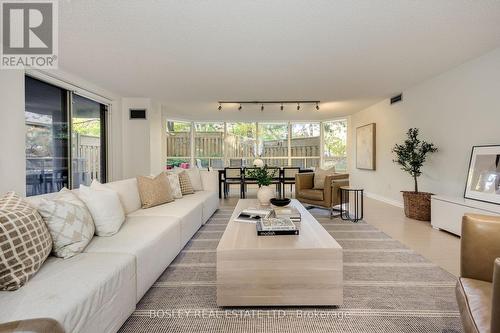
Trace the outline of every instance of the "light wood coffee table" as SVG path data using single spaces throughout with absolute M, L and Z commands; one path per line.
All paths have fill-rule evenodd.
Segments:
M 240 199 L 236 207 L 217 248 L 217 305 L 222 306 L 279 306 L 302 305 L 341 305 L 343 301 L 343 271 L 342 248 L 314 217 L 295 199 L 290 203 L 299 210 L 302 216 L 300 234 L 296 236 L 257 236 L 255 224 L 234 222 L 234 218 L 245 208 L 259 206 L 256 199 Z

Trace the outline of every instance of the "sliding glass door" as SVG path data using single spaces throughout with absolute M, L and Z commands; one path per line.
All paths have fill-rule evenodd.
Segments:
M 26 76 L 25 81 L 26 158 L 26 195 L 30 196 L 60 191 L 63 187 L 72 188 L 77 188 L 82 184 L 89 185 L 93 179 L 106 182 L 106 110 L 107 106 L 75 94 L 72 92 L 36 79 Z
M 82 184 L 89 186 L 94 179 L 102 183 L 106 181 L 106 142 L 104 139 L 106 135 L 105 131 L 106 127 L 105 118 L 106 106 L 97 102 L 75 94 L 73 94 L 72 99 L 71 123 L 72 137 L 72 176 L 72 187 L 77 188 Z
M 54 192 L 69 186 L 69 172 L 68 168 L 69 154 L 67 99 L 67 91 L 57 87 L 26 76 L 25 85 L 25 109 L 26 131 L 26 191 L 28 196 Z

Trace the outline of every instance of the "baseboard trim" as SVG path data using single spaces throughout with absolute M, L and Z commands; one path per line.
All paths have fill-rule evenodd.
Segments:
M 400 208 L 404 208 L 404 207 L 403 203 L 374 193 L 368 192 L 365 191 L 365 196 L 372 199 L 386 203 Z

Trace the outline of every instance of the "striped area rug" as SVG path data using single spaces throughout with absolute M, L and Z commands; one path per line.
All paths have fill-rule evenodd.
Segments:
M 121 333 L 156 332 L 196 333 L 211 332 L 281 332 L 303 333 L 342 332 L 440 332 L 444 333 L 463 332 L 454 294 L 455 277 L 372 226 L 364 222 L 352 223 L 328 218 L 325 211 L 315 210 L 310 211 L 344 249 L 344 304 L 339 307 L 323 307 L 219 308 L 216 304 L 216 248 L 233 210 L 233 206 L 223 206 L 196 234 L 139 303 L 135 312 L 120 329 Z

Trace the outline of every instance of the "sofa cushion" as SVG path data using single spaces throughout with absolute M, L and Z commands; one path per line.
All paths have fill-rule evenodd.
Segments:
M 202 224 L 206 223 L 219 207 L 220 201 L 218 197 L 218 193 L 211 191 L 199 191 L 192 195 L 185 198 L 194 202 L 201 201 L 203 205 L 202 218 Z
M 126 254 L 95 254 L 83 253 L 68 259 L 62 259 L 54 257 L 49 257 L 38 273 L 22 288 L 13 292 L 0 292 L 0 322 L 37 318 L 52 318 L 58 321 L 64 328 L 66 332 L 106 332 L 117 331 L 127 318 L 135 309 L 135 262 L 134 257 Z
M 141 209 L 129 215 L 129 217 L 141 217 L 145 216 L 164 217 L 174 217 L 179 219 L 180 223 L 180 229 L 181 249 L 202 225 L 203 205 L 202 201 L 194 199 L 188 199 L 195 196 L 192 196 L 184 197 L 173 202 L 148 209 Z
M 52 240 L 46 225 L 41 217 L 35 209 L 13 192 L 4 194 L 0 199 L 0 290 L 17 290 L 27 282 L 39 269 L 50 253 L 52 248 Z
M 181 228 L 179 219 L 171 216 L 160 217 L 148 216 L 129 216 L 118 233 L 110 237 L 95 237 L 84 252 L 91 253 L 125 253 L 133 255 L 136 259 L 137 265 L 137 291 L 136 300 L 139 301 L 146 292 L 157 279 L 179 252 L 181 248 L 180 241 Z M 141 212 L 147 212 L 165 206 L 164 204 L 150 209 L 136 211 L 136 213 Z
M 118 231 L 125 220 L 125 213 L 117 192 L 105 186 L 94 180 L 89 188 L 84 185 L 80 185 L 80 189 L 77 196 L 85 203 L 91 214 L 95 225 L 96 233 L 99 236 L 110 236 L 114 234 Z
M 335 173 L 335 167 L 326 170 L 320 168 L 316 168 L 314 172 L 314 180 L 313 178 L 314 184 L 314 189 L 324 189 L 325 185 L 325 180 L 328 175 L 331 175 Z
M 218 171 L 216 170 L 206 171 L 208 170 L 200 170 L 200 172 L 202 183 L 203 190 L 206 191 L 218 192 L 219 188 Z
M 166 173 L 161 173 L 155 177 L 150 177 L 138 176 L 137 179 L 138 189 L 139 187 L 139 193 L 143 209 L 149 208 L 173 201 L 174 199 L 168 178 Z
M 133 212 L 141 208 L 141 202 L 138 189 L 137 182 L 135 178 L 128 179 L 109 183 L 103 185 L 117 192 L 126 214 Z
M 478 332 L 476 333 L 490 332 L 491 318 L 492 311 L 491 307 L 492 303 L 492 283 L 479 280 L 464 278 L 460 278 L 457 283 L 456 294 L 463 324 L 466 332 Z
M 95 227 L 92 217 L 87 207 L 74 193 L 64 187 L 54 199 L 49 200 L 43 199 L 36 208 L 42 217 L 48 228 L 51 235 L 53 244 L 52 251 L 57 257 L 68 258 L 82 252 L 94 235 Z
M 323 201 L 324 199 L 324 192 L 323 190 L 309 189 L 304 189 L 300 190 L 300 197 L 303 198 L 316 201 Z

